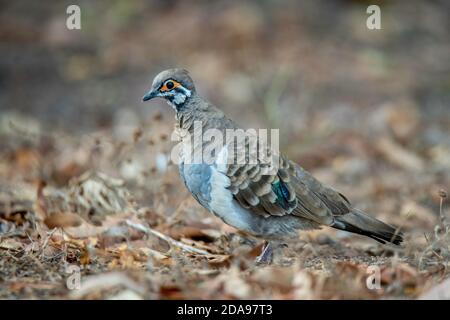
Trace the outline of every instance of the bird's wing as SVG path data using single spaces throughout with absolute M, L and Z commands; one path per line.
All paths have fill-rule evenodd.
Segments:
M 329 225 L 334 224 L 334 218 L 349 213 L 351 209 L 351 205 L 347 198 L 337 191 L 330 187 L 326 186 L 321 183 L 308 172 L 292 161 L 289 161 L 290 175 L 292 184 L 296 194 L 297 203 L 297 207 L 294 209 L 293 214 L 305 217 L 324 224 Z
M 227 166 L 226 174 L 230 180 L 229 189 L 240 204 L 252 212 L 266 217 L 273 216 L 280 216 L 291 214 L 317 222 L 321 224 L 330 225 L 334 223 L 334 216 L 342 215 L 349 212 L 350 205 L 347 199 L 333 189 L 323 185 L 310 174 L 298 165 L 280 155 L 278 168 L 274 170 L 267 170 L 268 164 L 259 161 L 255 164 L 232 164 Z

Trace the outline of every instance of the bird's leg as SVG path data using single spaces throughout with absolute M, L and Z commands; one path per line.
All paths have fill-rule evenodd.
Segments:
M 262 264 L 267 265 L 272 263 L 273 257 L 273 250 L 270 242 L 268 241 L 264 241 L 263 247 L 261 253 L 256 259 L 256 263 L 258 264 Z

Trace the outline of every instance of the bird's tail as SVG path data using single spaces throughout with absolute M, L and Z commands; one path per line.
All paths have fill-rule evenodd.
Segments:
M 387 224 L 370 216 L 367 215 L 361 211 L 353 208 L 350 212 L 341 216 L 335 217 L 335 222 L 331 227 L 342 230 L 367 236 L 379 242 L 384 243 L 389 242 L 398 245 L 403 241 L 403 234 L 395 227 Z

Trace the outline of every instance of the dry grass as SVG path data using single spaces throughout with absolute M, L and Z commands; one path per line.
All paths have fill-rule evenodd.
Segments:
M 31 8 L 29 0 L 4 3 L 0 12 L 2 52 L 0 70 L 0 298 L 66 299 L 137 298 L 160 299 L 186 298 L 355 299 L 417 298 L 422 296 L 441 297 L 435 286 L 448 287 L 449 263 L 448 200 L 440 190 L 449 191 L 450 182 L 449 51 L 448 25 L 450 9 L 445 1 L 390 2 L 382 5 L 382 30 L 372 31 L 365 28 L 366 6 L 362 1 L 287 1 L 282 6 L 270 1 L 209 1 L 176 1 L 167 6 L 145 1 L 82 1 L 83 32 L 65 30 L 62 17 L 66 7 L 47 2 Z M 173 112 L 162 101 L 145 106 L 139 101 L 156 73 L 172 65 L 190 69 L 200 93 L 245 127 L 280 128 L 281 150 L 320 179 L 344 193 L 357 207 L 385 221 L 400 226 L 406 237 L 403 248 L 384 247 L 368 239 L 329 229 L 300 234 L 297 242 L 277 249 L 273 266 L 259 268 L 253 264 L 261 243 L 246 238 L 205 211 L 190 196 L 179 179 L 177 167 L 167 161 L 172 145 Z M 366 282 L 372 266 L 378 266 L 381 288 L 369 291 Z M 81 289 L 69 290 L 67 283 L 76 285 L 73 270 L 81 272 Z
M 15 141 L 6 150 L 0 167 L 8 170 L 2 170 L 0 251 L 1 257 L 0 276 L 3 280 L 0 289 L 1 298 L 109 298 L 118 297 L 162 299 L 181 298 L 214 298 L 322 299 L 351 298 L 416 298 L 448 276 L 449 254 L 449 227 L 446 221 L 445 191 L 437 193 L 439 215 L 414 202 L 399 215 L 390 215 L 389 220 L 400 226 L 407 237 L 402 248 L 383 246 L 363 238 L 328 229 L 301 234 L 298 242 L 277 249 L 274 265 L 267 267 L 256 267 L 254 260 L 260 247 L 254 240 L 245 238 L 212 216 L 192 200 L 179 179 L 174 165 L 157 163 L 168 151 L 164 120 L 158 115 L 131 132 L 127 140 L 114 142 L 108 139 L 112 132 L 96 133 L 94 145 L 91 134 L 77 141 L 63 134 L 50 137 L 52 151 L 43 152 L 39 147 L 45 137 L 26 137 L 14 130 L 6 141 Z M 368 266 L 378 266 L 381 288 L 376 290 L 367 289 Z M 72 280 L 70 266 L 77 266 L 81 273 L 81 289 L 69 290 L 66 282 Z M 390 195 L 388 201 L 395 201 L 394 207 L 403 206 L 396 196 Z M 382 176 L 376 181 L 383 190 L 386 177 Z M 364 195 L 370 198 L 378 198 L 375 193 Z M 148 142 L 151 137 L 161 137 L 156 141 Z M 317 175 L 326 177 L 322 168 Z M 107 173 L 98 173 L 98 168 Z

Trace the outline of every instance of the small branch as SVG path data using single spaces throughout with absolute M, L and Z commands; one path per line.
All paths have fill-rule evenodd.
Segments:
M 440 205 L 439 211 L 440 213 L 440 221 L 442 229 L 446 231 L 447 227 L 446 218 L 443 209 L 443 203 L 447 197 L 447 193 L 446 191 L 441 189 L 440 191 L 439 189 Z
M 47 246 L 50 239 L 53 235 L 57 229 L 58 228 L 54 228 L 47 232 L 47 235 L 45 239 L 44 238 L 44 243 L 42 245 L 40 249 L 40 253 L 39 255 L 41 258 L 44 257 L 44 251 Z
M 169 244 L 177 247 L 187 252 L 192 253 L 204 255 L 212 255 L 208 251 L 196 248 L 183 243 L 163 234 L 157 231 L 145 226 L 141 224 L 135 223 L 129 220 L 126 220 L 126 224 L 130 227 L 145 233 L 153 235 L 168 242 Z

